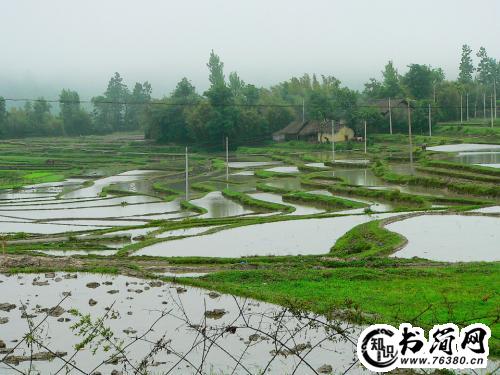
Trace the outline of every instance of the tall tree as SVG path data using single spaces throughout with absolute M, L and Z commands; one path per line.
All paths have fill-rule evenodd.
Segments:
M 212 49 L 207 66 L 209 70 L 209 80 L 212 86 L 225 85 L 224 66 L 220 59 L 218 55 L 217 56 Z
M 7 121 L 7 117 L 6 102 L 4 98 L 0 96 L 0 137 L 1 137 L 5 134 L 6 130 Z
M 185 143 L 188 141 L 188 134 L 187 115 L 190 109 L 189 105 L 194 105 L 200 99 L 197 94 L 195 88 L 187 78 L 183 78 L 177 85 L 171 96 L 167 97 L 161 101 L 167 105 L 162 105 L 157 101 L 158 105 L 147 106 L 144 119 L 146 126 L 146 137 L 154 139 L 160 142 L 166 143 L 170 142 Z
M 386 64 L 386 65 L 382 73 L 383 77 L 383 95 L 386 97 L 391 97 L 393 98 L 401 96 L 402 92 L 400 84 L 400 80 L 399 75 L 391 60 Z
M 475 69 L 473 63 L 472 56 L 471 58 L 472 53 L 472 49 L 466 44 L 462 45 L 461 63 L 460 61 L 458 81 L 463 84 L 471 84 L 473 80 L 473 74 Z
M 479 52 L 478 50 L 477 56 L 480 60 L 478 64 L 477 70 L 478 74 L 478 80 L 483 84 L 487 85 L 491 84 L 495 76 L 496 65 L 496 61 L 488 56 L 486 49 L 484 47 L 480 47 Z
M 59 96 L 60 115 L 64 131 L 69 135 L 82 135 L 92 133 L 90 115 L 81 108 L 79 94 L 75 91 L 63 89 Z
M 432 93 L 433 84 L 435 77 L 430 67 L 426 65 L 416 64 L 409 65 L 409 71 L 403 76 L 403 81 L 408 90 L 409 95 L 413 98 L 418 99 L 426 99 L 431 97 Z
M 143 119 L 147 104 L 151 102 L 152 88 L 151 83 L 147 82 L 141 83 L 136 83 L 132 92 L 128 97 L 126 108 L 125 117 L 125 128 L 128 130 L 135 130 L 141 128 L 141 123 Z
M 51 105 L 42 97 L 39 97 L 34 103 L 32 109 L 32 116 L 33 120 L 36 125 L 42 124 L 45 122 L 47 113 L 48 114 L 50 114 Z

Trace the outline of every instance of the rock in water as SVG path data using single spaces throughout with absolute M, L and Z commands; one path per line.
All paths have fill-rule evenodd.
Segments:
M 317 372 L 321 374 L 331 374 L 333 371 L 333 369 L 331 365 L 323 364 L 325 365 L 323 365 L 317 369 Z
M 0 311 L 2 311 L 11 312 L 9 311 L 16 308 L 16 306 L 15 304 L 5 303 L 0 303 Z

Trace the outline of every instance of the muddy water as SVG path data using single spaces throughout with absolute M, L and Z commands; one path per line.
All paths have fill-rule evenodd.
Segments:
M 204 357 L 203 374 L 221 373 L 252 374 L 260 372 L 273 357 L 272 351 L 278 349 L 282 354 L 284 348 L 269 338 L 269 334 L 278 330 L 281 343 L 285 343 L 287 349 L 304 347 L 298 350 L 311 368 L 300 362 L 295 354 L 277 355 L 266 373 L 275 374 L 291 373 L 299 365 L 296 373 L 310 374 L 323 365 L 331 365 L 336 372 L 344 372 L 351 364 L 355 355 L 355 345 L 334 331 L 326 331 L 323 317 L 310 316 L 321 322 L 313 327 L 307 326 L 308 318 L 298 319 L 288 313 L 278 320 L 282 325 L 278 328 L 275 318 L 283 310 L 277 306 L 215 293 L 190 287 L 177 289 L 178 285 L 148 283 L 143 280 L 120 276 L 102 276 L 86 274 L 61 275 L 32 275 L 10 276 L 0 275 L 2 293 L 0 303 L 16 304 L 16 309 L 0 312 L 0 316 L 8 318 L 9 322 L 1 325 L 0 337 L 10 349 L 17 344 L 12 340 L 20 340 L 25 332 L 27 324 L 19 308 L 24 304 L 35 326 L 46 317 L 41 308 L 52 308 L 60 303 L 62 309 L 57 317 L 49 316 L 40 327 L 37 337 L 52 351 L 67 352 L 64 358 L 69 359 L 75 354 L 74 346 L 85 338 L 76 336 L 70 327 L 80 319 L 67 312 L 73 308 L 84 314 L 90 314 L 93 321 L 106 316 L 103 325 L 114 333 L 113 342 L 124 342 L 126 356 L 130 363 L 125 365 L 121 360 L 112 365 L 109 360 L 115 351 L 104 352 L 101 344 L 93 355 L 91 346 L 77 352 L 72 361 L 85 373 L 101 372 L 107 374 L 114 370 L 131 372 L 153 348 L 153 344 L 164 337 L 167 344 L 149 359 L 155 365 L 147 370 L 153 373 L 195 374 Z M 59 358 L 52 361 L 33 361 L 34 370 L 43 374 L 54 373 L 65 364 Z M 355 342 L 360 329 L 340 322 L 335 322 L 349 339 Z M 196 327 L 201 324 L 206 324 L 206 334 L 216 342 L 206 354 L 202 337 Z M 21 356 L 29 354 L 29 349 L 22 343 L 13 355 Z M 9 375 L 17 372 L 4 364 L 0 364 L 0 373 Z M 22 371 L 29 369 L 30 361 L 11 365 Z M 352 372 L 359 373 L 363 369 L 356 364 Z M 41 283 L 49 282 L 47 286 L 32 285 L 34 281 Z M 237 327 L 234 331 L 225 332 L 228 326 Z M 86 287 L 90 283 L 98 283 L 96 288 Z M 70 295 L 62 302 L 64 292 Z M 143 340 L 133 340 L 137 336 L 143 336 Z M 186 354 L 186 361 L 178 360 Z M 237 358 L 241 358 L 241 364 L 237 365 Z M 34 348 L 35 353 L 44 349 Z M 81 373 L 73 369 L 72 374 Z M 88 304 L 91 299 L 96 303 Z M 218 315 L 214 310 L 219 309 Z
M 483 151 L 500 150 L 500 145 L 488 144 L 469 144 L 466 143 L 462 144 L 458 144 L 444 145 L 428 147 L 428 150 L 434 151 L 445 152 L 460 152 L 479 151 Z
M 161 173 L 161 171 L 146 170 L 132 170 L 117 175 L 95 180 L 93 185 L 91 186 L 79 189 L 69 192 L 64 195 L 65 198 L 96 197 L 102 192 L 103 188 L 112 184 L 128 182 L 142 180 L 147 176 L 155 174 Z
M 254 171 L 248 170 L 243 171 L 230 174 L 232 175 L 230 176 L 252 176 L 254 175 Z
M 401 234 L 408 239 L 408 243 L 402 250 L 397 252 L 393 256 L 405 258 L 417 257 L 440 261 L 460 262 L 479 261 L 500 261 L 500 230 L 500 218 L 481 216 L 439 215 L 423 215 L 389 224 L 386 228 Z
M 280 178 L 270 181 L 266 181 L 265 183 L 270 186 L 289 190 L 301 190 L 301 184 L 299 179 L 297 178 Z
M 276 203 L 282 204 L 294 207 L 295 211 L 288 215 L 307 215 L 325 212 L 325 210 L 320 208 L 292 203 L 283 201 L 282 196 L 278 194 L 268 193 L 265 192 L 261 193 L 254 193 L 249 195 L 252 197 L 261 200 Z
M 451 195 L 443 190 L 417 186 L 389 184 L 376 176 L 374 174 L 370 169 L 359 169 L 337 170 L 332 175 L 344 178 L 347 182 L 349 184 L 373 188 L 380 188 L 397 189 L 404 193 L 424 195 L 437 195 L 435 196 Z M 402 165 L 398 167 L 401 173 L 407 172 L 409 167 Z
M 245 208 L 241 205 L 235 202 L 224 197 L 220 191 L 215 191 L 207 194 L 203 197 L 199 199 L 192 200 L 191 203 L 204 208 L 209 211 L 200 217 L 206 218 L 210 218 L 225 217 L 234 216 L 252 213 L 253 211 L 249 210 Z
M 482 152 L 461 152 L 456 155 L 449 160 L 453 161 L 468 164 L 473 164 L 491 167 L 496 168 L 500 168 L 500 151 L 484 151 Z
M 64 257 L 80 255 L 91 255 L 110 256 L 115 255 L 119 250 L 38 250 L 37 252 L 52 256 L 60 257 Z
M 38 209 L 24 209 L 8 210 L 0 207 L 0 215 L 7 215 L 15 217 L 40 220 L 55 219 L 66 219 L 73 218 L 78 219 L 101 218 L 112 218 L 171 212 L 180 210 L 180 200 L 175 200 L 171 202 L 158 202 L 139 204 L 118 205 L 106 207 L 88 207 L 78 208 L 78 204 L 75 204 L 74 208 L 70 209 L 50 209 L 46 210 Z
M 299 172 L 298 167 L 294 166 L 277 166 L 279 167 L 275 167 L 266 169 L 266 171 L 282 173 L 297 173 Z
M 16 222 L 2 222 L 0 225 L 0 233 L 16 233 L 20 232 L 40 234 L 52 234 L 66 232 L 71 232 L 93 230 L 100 229 L 109 228 L 109 223 L 108 226 L 72 225 L 49 223 Z
M 177 236 L 191 236 L 196 235 L 207 232 L 208 231 L 214 228 L 219 227 L 217 226 L 206 226 L 202 227 L 199 227 L 185 228 L 173 230 L 166 231 L 156 235 L 157 238 L 165 238 Z
M 68 200 L 62 199 L 54 201 L 44 202 L 30 202 L 30 204 L 21 204 L 21 203 L 5 205 L 0 205 L 0 210 L 31 210 L 35 208 L 38 210 L 48 210 L 74 208 L 101 207 L 113 206 L 125 204 L 139 204 L 144 203 L 159 202 L 160 200 L 156 198 L 147 196 L 122 196 L 124 197 L 108 198 L 85 200 Z
M 30 199 L 55 199 L 57 192 L 47 192 L 49 191 L 41 192 L 35 192 L 31 190 L 27 190 L 23 189 L 18 191 L 10 190 L 0 192 L 0 199 L 2 202 L 7 201 L 11 202 L 15 200 Z
M 313 162 L 311 163 L 306 163 L 305 165 L 310 167 L 321 168 L 330 168 L 328 167 L 322 162 Z
M 127 191 L 135 193 L 146 194 L 153 195 L 158 193 L 153 189 L 153 182 L 148 180 L 141 180 L 143 181 L 138 181 L 124 182 L 113 184 L 113 186 L 121 190 Z
M 360 215 L 319 219 L 295 220 L 245 226 L 221 231 L 211 234 L 158 243 L 138 250 L 134 255 L 170 256 L 240 257 L 258 255 L 277 255 L 326 254 L 337 239 L 355 226 L 378 218 L 391 216 L 394 214 L 378 214 L 374 215 Z
M 58 187 L 73 186 L 77 186 L 83 184 L 86 180 L 87 179 L 73 178 L 69 178 L 63 181 L 57 182 L 40 183 L 38 184 L 28 185 L 23 188 L 27 189 L 32 189 L 49 188 Z
M 359 168 L 355 169 L 339 169 L 333 172 L 333 176 L 340 177 L 346 180 L 348 184 L 354 185 L 365 186 L 374 186 L 387 185 L 384 181 L 374 175 L 372 171 L 368 169 L 362 169 Z
M 500 214 L 500 206 L 489 206 L 491 207 L 486 207 L 477 209 L 475 210 L 471 210 L 471 212 L 491 213 L 494 214 Z
M 376 212 L 385 212 L 390 211 L 394 208 L 392 205 L 384 203 L 365 200 L 360 199 L 346 196 L 342 196 L 337 194 L 332 194 L 331 192 L 324 190 L 308 191 L 308 193 L 314 194 L 318 194 L 330 196 L 334 196 L 358 202 L 368 204 L 371 211 Z M 364 208 L 350 210 L 351 213 L 360 213 L 364 212 Z M 346 211 L 339 211 L 336 213 L 346 213 Z
M 107 219 L 106 220 L 100 219 L 92 219 L 60 220 L 45 220 L 41 223 L 61 224 L 70 226 L 72 225 L 81 226 L 95 226 L 99 227 L 120 226 L 135 226 L 147 224 L 146 220 L 139 219 L 135 220 L 123 219 Z

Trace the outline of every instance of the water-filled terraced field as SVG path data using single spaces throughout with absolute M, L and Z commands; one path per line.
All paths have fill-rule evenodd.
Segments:
M 283 373 L 281 369 L 297 369 L 298 373 L 314 373 L 321 369 L 343 372 L 352 365 L 353 348 L 348 336 L 330 331 L 332 321 L 356 335 L 364 324 L 382 322 L 396 324 L 411 319 L 424 327 L 447 320 L 450 314 L 465 320 L 475 319 L 489 324 L 495 334 L 490 344 L 493 355 L 499 356 L 498 325 L 495 319 L 498 303 L 500 175 L 494 165 L 497 146 L 447 145 L 441 138 L 425 152 L 416 153 L 413 166 L 405 159 L 406 145 L 377 140 L 364 155 L 362 148 L 338 153 L 333 163 L 327 151 L 298 145 L 294 148 L 247 148 L 231 151 L 226 171 L 225 154 L 201 151 L 189 155 L 188 182 L 185 178 L 185 159 L 179 148 L 154 144 L 124 135 L 111 138 L 56 139 L 57 155 L 50 155 L 54 146 L 37 139 L 35 151 L 45 156 L 31 159 L 30 174 L 2 177 L 0 195 L 0 233 L 3 237 L 0 259 L 0 302 L 17 305 L 0 312 L 0 345 L 0 355 L 12 357 L 1 373 L 14 373 L 30 364 L 24 360 L 31 347 L 19 341 L 27 321 L 44 321 L 40 333 L 48 334 L 50 348 L 35 347 L 40 356 L 34 367 L 43 373 L 70 366 L 76 345 L 85 339 L 74 326 L 78 321 L 90 330 L 87 314 L 94 320 L 104 315 L 114 333 L 109 353 L 102 350 L 103 338 L 95 337 L 74 355 L 87 371 L 97 369 L 104 373 L 138 365 L 155 348 L 146 363 L 159 373 L 172 369 L 194 374 L 203 361 L 233 373 L 253 373 L 268 366 L 268 373 Z M 297 312 L 322 324 L 302 329 L 284 345 L 267 336 L 282 311 L 287 311 L 287 324 L 302 324 Z M 14 161 L 23 154 L 7 143 L 0 143 L 0 151 L 9 156 L 9 168 L 26 169 L 28 164 Z M 213 349 L 204 358 L 200 330 L 211 333 Z M 127 347 L 117 358 L 110 357 L 119 342 Z M 158 317 L 158 327 L 147 332 Z M 354 365 L 353 372 L 362 372 L 360 365 Z M 92 344 L 101 348 L 92 355 Z M 405 304 L 407 296 L 419 296 Z M 45 159 L 57 160 L 48 166 Z M 105 151 L 98 146 L 105 140 Z M 63 299 L 61 307 L 51 311 Z

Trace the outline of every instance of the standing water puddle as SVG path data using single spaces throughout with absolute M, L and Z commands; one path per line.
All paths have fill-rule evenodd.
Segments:
M 323 317 L 306 313 L 297 315 L 274 305 L 220 294 L 200 289 L 120 276 L 102 276 L 81 274 L 59 274 L 8 276 L 0 275 L 3 293 L 0 302 L 16 306 L 1 312 L 1 318 L 7 318 L 7 322 L 1 325 L 1 337 L 8 349 L 15 347 L 27 331 L 27 316 L 37 328 L 32 336 L 46 347 L 33 346 L 33 352 L 47 355 L 48 349 L 71 362 L 65 365 L 71 373 L 80 373 L 74 366 L 86 373 L 110 373 L 114 370 L 128 373 L 146 359 L 148 373 L 166 373 L 170 371 L 177 374 L 248 373 L 257 374 L 270 363 L 265 373 L 277 374 L 290 373 L 311 374 L 324 365 L 331 366 L 335 372 L 344 372 L 351 366 L 355 357 L 355 342 L 360 329 L 338 321 L 329 323 Z M 0 364 L 1 374 L 16 374 L 16 370 L 27 371 L 30 367 L 43 374 L 54 373 L 66 364 L 59 358 L 31 362 L 24 356 L 29 356 L 30 350 L 23 341 L 10 357 L 8 362 L 13 368 Z M 75 351 L 74 346 L 86 338 L 75 334 L 79 331 L 70 328 L 81 319 L 71 313 L 69 309 L 74 309 L 83 315 L 88 314 L 93 322 L 103 318 L 102 326 L 114 333 L 110 340 L 98 345 L 99 335 L 83 350 Z M 361 365 L 355 365 L 354 372 L 362 371 Z M 122 355 L 115 347 L 121 342 Z M 111 348 L 108 352 L 104 351 L 104 343 Z
M 461 262 L 480 261 L 500 261 L 499 247 L 500 239 L 500 219 L 495 217 L 479 216 L 447 215 L 421 215 L 386 225 L 387 229 L 401 234 L 408 239 L 408 244 L 392 256 L 406 258 L 419 257 L 439 261 Z

